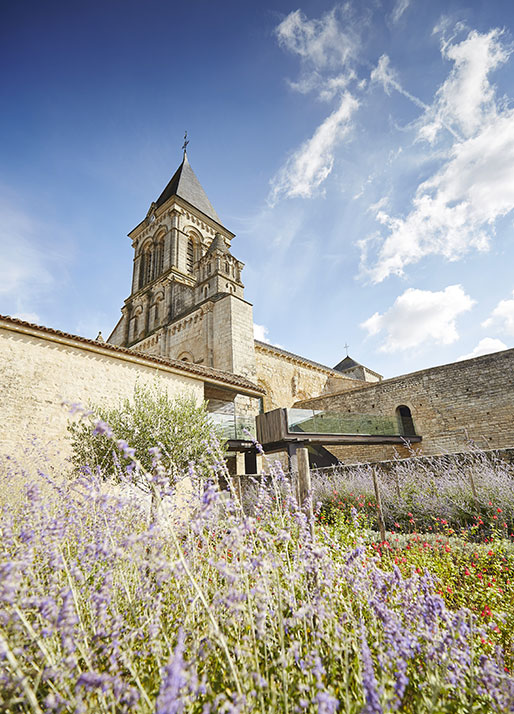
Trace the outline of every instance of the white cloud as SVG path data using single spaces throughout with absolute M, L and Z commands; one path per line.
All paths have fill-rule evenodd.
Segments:
M 494 231 L 494 222 L 514 209 L 514 111 L 495 102 L 494 89 L 488 81 L 488 74 L 509 56 L 501 44 L 499 31 L 495 30 L 484 36 L 472 31 L 461 44 L 443 44 L 442 53 L 455 64 L 448 78 L 437 91 L 433 106 L 425 111 L 420 123 L 419 136 L 430 141 L 435 140 L 442 128 L 448 129 L 454 140 L 444 155 L 444 162 L 432 176 L 418 186 L 411 204 L 411 210 L 403 217 L 392 216 L 382 210 L 376 213 L 377 220 L 388 232 L 380 235 L 375 263 L 368 271 L 374 282 L 379 282 L 392 274 L 402 275 L 406 266 L 432 254 L 440 255 L 449 260 L 456 260 L 472 249 L 487 250 Z M 422 102 L 403 90 L 390 67 L 388 58 L 383 56 L 371 78 L 382 83 L 386 90 L 393 88 L 408 96 L 419 106 L 425 106 Z
M 471 353 L 459 357 L 458 360 L 465 360 L 503 350 L 507 349 L 507 346 L 501 340 L 493 338 L 487 337 L 482 339 L 481 339 Z
M 427 105 L 418 98 L 403 88 L 400 83 L 395 72 L 391 66 L 389 57 L 385 54 L 380 57 L 377 65 L 372 71 L 370 75 L 371 81 L 381 83 L 387 94 L 391 93 L 392 88 L 410 100 L 419 107 L 425 110 L 429 110 L 429 106 Z
M 331 172 L 336 148 L 349 131 L 351 117 L 359 103 L 348 90 L 349 84 L 358 78 L 352 65 L 357 56 L 360 45 L 359 34 L 366 20 L 355 21 L 351 4 L 336 7 L 318 19 L 308 19 L 300 9 L 289 13 L 275 29 L 276 36 L 281 47 L 301 58 L 302 73 L 298 81 L 289 81 L 289 87 L 303 94 L 316 92 L 319 99 L 329 102 L 337 98 L 339 106 L 318 126 L 311 138 L 305 141 L 290 157 L 271 181 L 271 190 L 268 201 L 273 207 L 279 198 L 295 197 L 310 198 L 316 189 L 324 182 Z
M 268 327 L 254 323 L 253 330 L 254 328 L 254 339 L 270 344 L 270 340 L 267 336 L 269 332 Z
M 340 26 L 337 16 L 338 10 L 334 9 L 319 19 L 308 20 L 301 10 L 292 11 L 278 26 L 275 31 L 280 45 L 289 51 L 299 56 L 307 63 L 317 69 L 340 67 L 347 64 L 355 52 L 357 44 L 356 36 L 347 28 L 343 30 Z
M 496 328 L 505 334 L 514 335 L 514 290 L 512 299 L 501 300 L 494 309 L 489 318 L 482 323 L 482 327 L 489 328 Z
M 437 91 L 435 101 L 420 129 L 420 136 L 432 142 L 443 127 L 452 126 L 466 138 L 471 136 L 486 123 L 493 122 L 497 114 L 494 87 L 489 83 L 488 75 L 501 64 L 508 60 L 510 52 L 501 43 L 501 31 L 494 29 L 487 34 L 481 34 L 472 30 L 466 39 L 457 44 L 443 42 L 441 51 L 444 58 L 453 61 L 454 65 L 448 77 Z
M 464 291 L 460 285 L 453 285 L 436 292 L 410 288 L 397 298 L 391 308 L 382 314 L 376 313 L 360 325 L 367 330 L 369 335 L 376 335 L 384 330 L 386 337 L 379 351 L 392 352 L 416 347 L 424 342 L 430 341 L 442 344 L 454 343 L 458 338 L 455 321 L 460 314 L 471 309 L 474 302 Z
M 397 23 L 408 8 L 411 0 L 397 0 L 392 12 L 392 16 L 391 16 L 393 23 Z
M 267 327 L 263 325 L 261 325 L 254 323 L 254 339 L 274 346 L 280 348 L 284 348 L 278 343 L 273 343 L 268 337 L 269 331 Z
M 333 166 L 335 149 L 349 131 L 351 126 L 350 119 L 359 105 L 357 100 L 350 93 L 345 93 L 342 98 L 339 107 L 317 128 L 312 137 L 308 140 L 295 152 L 272 180 L 269 201 L 273 206 L 280 197 L 311 197 L 315 191 L 331 172 Z

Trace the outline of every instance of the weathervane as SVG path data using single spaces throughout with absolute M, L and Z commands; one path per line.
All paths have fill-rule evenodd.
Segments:
M 183 143 L 182 149 L 184 153 L 184 158 L 185 158 L 187 146 L 189 144 L 189 140 L 187 138 L 187 131 L 186 129 L 184 136 L 184 145 Z

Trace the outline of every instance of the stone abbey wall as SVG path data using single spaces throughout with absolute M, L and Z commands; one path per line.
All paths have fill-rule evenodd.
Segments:
M 34 435 L 43 443 L 51 457 L 59 452 L 63 457 L 70 453 L 65 433 L 70 413 L 60 405 L 63 400 L 86 405 L 90 402 L 113 405 L 132 395 L 136 381 L 142 385 L 159 383 L 171 396 L 191 395 L 200 401 L 204 396 L 204 378 L 200 375 L 182 373 L 163 364 L 152 363 L 151 358 L 109 349 L 91 341 L 65 336 L 17 321 L 0 319 L 0 454 L 17 455 Z
M 514 348 L 492 354 L 424 370 L 355 389 L 299 402 L 296 406 L 308 408 L 392 416 L 401 404 L 410 408 L 417 434 L 423 437 L 422 442 L 414 447 L 414 453 L 429 455 L 463 451 L 470 449 L 470 440 L 482 449 L 498 449 L 514 446 Z M 345 446 L 330 449 L 343 462 L 376 461 L 412 455 L 409 450 L 402 447 L 374 446 Z
M 361 380 L 350 379 L 333 370 L 270 345 L 255 341 L 255 355 L 257 370 L 257 378 L 259 385 L 267 391 L 264 400 L 264 410 L 269 411 L 278 407 L 292 407 L 295 402 L 325 393 L 341 391 L 361 387 L 363 383 Z

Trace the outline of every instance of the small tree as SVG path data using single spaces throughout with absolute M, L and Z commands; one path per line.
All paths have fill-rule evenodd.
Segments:
M 217 440 L 216 430 L 209 418 L 206 403 L 198 404 L 190 397 L 170 398 L 166 391 L 155 387 L 151 388 L 136 384 L 132 401 L 126 398 L 120 406 L 108 408 L 95 405 L 90 406 L 93 420 L 97 425 L 99 420 L 110 428 L 108 434 L 84 420 L 68 424 L 73 449 L 72 462 L 77 469 L 88 467 L 92 469 L 100 468 L 105 475 L 115 474 L 121 457 L 116 442 L 121 439 L 134 449 L 134 458 L 147 470 L 151 469 L 153 456 L 149 450 L 153 447 L 159 447 L 163 465 L 171 471 L 184 472 L 191 461 L 195 462 L 197 473 L 212 474 L 212 469 L 219 453 L 218 447 L 216 456 L 208 446 Z

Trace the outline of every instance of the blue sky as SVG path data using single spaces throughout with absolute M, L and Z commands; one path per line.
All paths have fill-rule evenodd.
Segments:
M 5 5 L 0 29 L 1 109 L 0 117 L 0 216 L 1 222 L 0 311 L 88 337 L 111 332 L 130 289 L 132 253 L 127 233 L 140 221 L 180 163 L 183 132 L 189 130 L 189 161 L 225 225 L 236 234 L 232 253 L 244 262 L 245 297 L 252 303 L 259 337 L 331 366 L 345 356 L 345 342 L 354 358 L 387 377 L 514 345 L 514 54 L 514 7 L 510 0 L 468 3 L 414 0 L 274 3 L 132 0 L 28 2 Z

